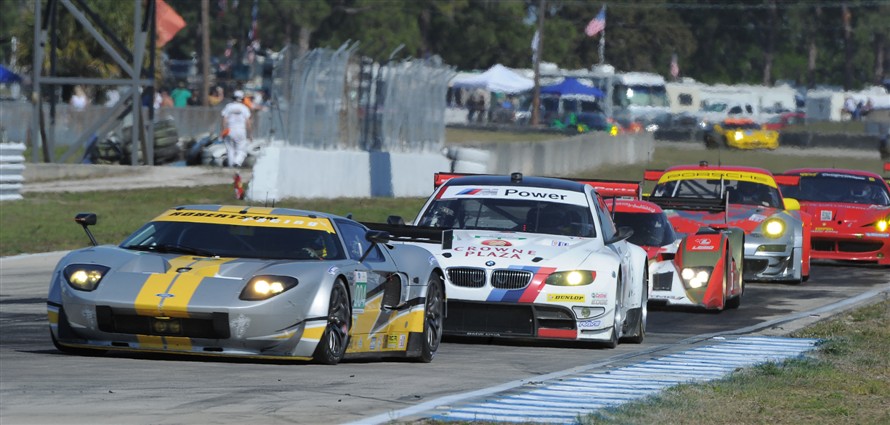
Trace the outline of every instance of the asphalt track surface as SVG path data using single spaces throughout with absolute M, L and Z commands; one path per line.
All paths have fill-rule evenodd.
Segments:
M 437 399 L 454 401 L 469 393 L 515 381 L 533 383 L 542 376 L 570 369 L 593 370 L 623 366 L 693 347 L 706 336 L 724 332 L 769 335 L 781 335 L 863 302 L 887 299 L 890 289 L 890 269 L 866 266 L 814 265 L 811 281 L 801 285 L 748 283 L 742 306 L 738 310 L 713 313 L 694 310 L 656 309 L 650 310 L 646 341 L 641 345 L 624 344 L 612 350 L 595 346 L 564 343 L 539 344 L 485 339 L 479 340 L 447 339 L 430 365 L 393 360 L 371 361 L 345 361 L 337 366 L 121 353 L 93 357 L 62 354 L 54 348 L 49 338 L 45 301 L 51 270 L 62 253 L 0 258 L 0 424 L 180 424 L 203 423 L 325 424 L 368 421 L 426 404 L 436 406 Z M 435 408 L 424 413 L 398 417 L 400 423 L 436 414 Z M 858 301 L 841 305 L 837 302 L 859 296 Z

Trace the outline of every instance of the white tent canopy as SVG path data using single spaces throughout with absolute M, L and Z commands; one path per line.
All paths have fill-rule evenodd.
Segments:
M 534 80 L 522 76 L 502 65 L 496 64 L 481 74 L 467 75 L 465 74 L 456 76 L 452 81 L 452 87 L 470 89 L 481 88 L 492 92 L 517 93 L 534 88 Z

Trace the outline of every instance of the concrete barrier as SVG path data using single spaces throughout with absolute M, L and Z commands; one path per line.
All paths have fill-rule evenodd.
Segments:
M 21 200 L 22 198 L 21 191 L 24 180 L 25 159 L 23 155 L 25 148 L 24 143 L 0 143 L 0 201 Z

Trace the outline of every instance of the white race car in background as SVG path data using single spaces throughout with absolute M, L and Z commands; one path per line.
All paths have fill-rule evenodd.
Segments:
M 436 174 L 437 188 L 423 207 L 412 226 L 406 226 L 400 218 L 391 216 L 388 224 L 365 223 L 371 227 L 390 232 L 394 238 L 407 237 L 414 243 L 425 236 L 438 245 L 424 244 L 446 270 L 447 314 L 445 324 L 445 334 L 469 336 L 533 338 L 597 341 L 614 348 L 620 340 L 639 344 L 644 339 L 647 314 L 647 255 L 643 249 L 626 241 L 633 231 L 616 228 L 602 199 L 591 186 L 579 181 L 539 177 L 526 177 L 514 172 L 511 176 Z

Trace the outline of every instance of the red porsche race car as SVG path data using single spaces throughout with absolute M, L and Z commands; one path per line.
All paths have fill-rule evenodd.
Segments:
M 807 213 L 799 211 L 800 205 L 796 200 L 782 197 L 772 173 L 762 168 L 734 166 L 712 166 L 703 161 L 697 165 L 682 165 L 663 170 L 646 170 L 644 179 L 657 182 L 648 199 L 663 208 L 675 229 L 683 234 L 695 234 L 702 226 L 720 229 L 735 227 L 744 230 L 743 276 L 745 280 L 799 283 L 807 280 L 810 272 L 810 236 L 812 217 Z
M 813 168 L 792 169 L 776 177 L 783 195 L 798 199 L 802 210 L 812 215 L 814 223 L 811 242 L 813 259 L 852 261 L 890 265 L 890 185 L 878 174 L 860 170 Z
M 722 229 L 711 227 L 701 227 L 691 234 L 683 234 L 675 231 L 664 211 L 656 204 L 640 199 L 640 186 L 639 182 L 588 181 L 602 197 L 607 198 L 606 204 L 612 213 L 616 225 L 630 227 L 634 231 L 629 241 L 645 249 L 649 259 L 649 302 L 674 306 L 698 306 L 714 310 L 732 309 L 740 306 L 744 288 L 742 276 L 742 263 L 744 232 L 737 228 Z

